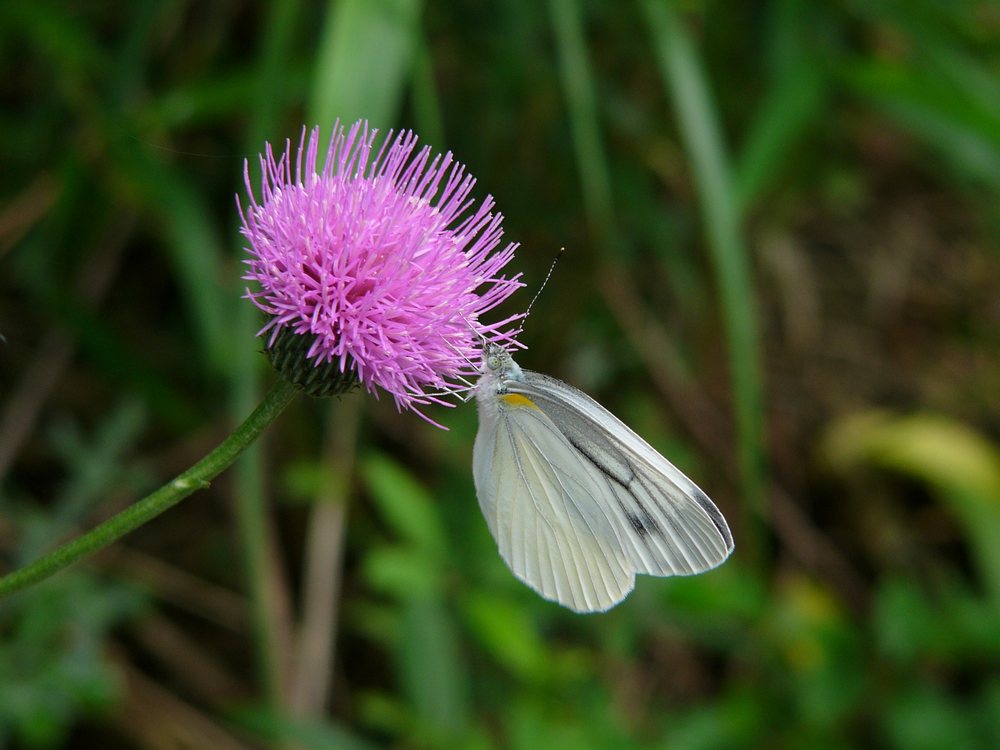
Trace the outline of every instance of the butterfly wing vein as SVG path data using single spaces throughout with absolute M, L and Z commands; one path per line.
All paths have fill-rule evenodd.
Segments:
M 495 451 L 493 476 L 497 478 L 495 535 L 501 555 L 515 574 L 542 595 L 578 611 L 604 610 L 621 601 L 634 586 L 634 568 L 618 542 L 613 518 L 588 483 L 586 465 L 559 432 L 541 412 L 525 409 L 501 417 Z M 525 430 L 525 420 L 537 421 L 530 430 Z

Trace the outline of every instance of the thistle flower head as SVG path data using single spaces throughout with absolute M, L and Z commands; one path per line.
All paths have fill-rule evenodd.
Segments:
M 518 314 L 487 325 L 480 318 L 520 288 L 519 274 L 509 277 L 500 273 L 513 256 L 516 243 L 497 250 L 502 238 L 502 218 L 488 195 L 478 206 L 468 197 L 476 180 L 449 154 L 432 156 L 429 146 L 416 151 L 417 137 L 412 132 L 390 133 L 378 151 L 373 150 L 377 131 L 358 121 L 346 132 L 338 123 L 320 164 L 319 129 L 303 135 L 294 155 L 290 143 L 278 158 L 269 145 L 260 158 L 262 181 L 259 199 L 255 196 L 247 165 L 245 176 L 249 205 L 240 209 L 248 254 L 246 278 L 258 286 L 246 294 L 268 317 L 261 331 L 277 367 L 280 360 L 298 367 L 295 382 L 319 384 L 316 393 L 337 392 L 356 382 L 372 393 L 377 387 L 392 395 L 399 409 L 437 402 L 466 389 L 462 381 L 477 374 L 478 352 L 484 340 L 513 342 Z

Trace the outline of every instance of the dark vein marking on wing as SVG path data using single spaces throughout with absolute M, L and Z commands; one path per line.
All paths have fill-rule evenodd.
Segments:
M 585 393 L 567 384 L 539 373 L 529 373 L 537 380 L 535 389 L 528 394 L 544 412 L 568 414 L 573 414 L 577 409 L 556 400 L 556 396 L 544 390 L 546 386 L 553 389 L 564 389 L 578 398 L 600 410 L 606 418 L 632 435 L 636 434 L 610 412 L 602 407 Z M 677 488 L 679 492 L 687 496 L 703 510 L 723 540 L 725 550 L 731 551 L 733 547 L 731 532 L 722 514 L 708 496 L 677 469 L 678 474 L 687 481 L 687 486 Z M 633 477 L 642 474 L 635 471 L 635 464 L 630 455 L 622 451 L 617 451 L 618 457 L 629 470 L 632 476 L 625 480 L 616 475 L 613 470 L 600 462 L 580 445 L 580 440 L 574 435 L 570 435 L 563 431 L 568 440 L 590 460 L 596 468 L 625 489 L 638 501 L 633 492 L 629 489 Z M 592 421 L 591 426 L 610 446 L 614 437 L 604 425 Z M 650 447 L 651 451 L 670 464 L 658 451 Z M 664 511 L 660 503 L 656 501 L 659 511 Z M 653 472 L 660 473 L 653 467 L 649 467 Z M 564 417 L 560 422 L 567 423 Z M 666 512 L 667 517 L 674 514 Z
M 652 496 L 642 479 L 636 472 L 632 463 L 625 455 L 619 453 L 619 457 L 628 470 L 628 478 L 622 478 L 603 463 L 583 443 L 564 433 L 565 437 L 573 446 L 581 454 L 609 481 L 621 487 L 623 491 L 633 498 L 640 510 L 638 514 L 628 510 L 615 493 L 616 501 L 634 530 L 642 536 L 661 533 L 659 523 L 645 508 L 632 488 L 637 479 L 648 495 Z
M 598 470 L 608 483 L 618 485 L 626 496 L 631 497 L 638 513 L 627 507 L 618 492 L 611 493 L 624 517 L 637 533 L 640 540 L 631 542 L 636 554 L 643 558 L 643 564 L 652 571 L 658 561 L 678 560 L 669 564 L 678 573 L 686 569 L 692 572 L 710 568 L 715 564 L 679 522 L 675 513 L 666 511 L 657 496 L 658 491 L 647 483 L 647 479 L 637 472 L 632 461 L 620 451 L 616 451 L 617 457 L 627 472 L 625 478 L 600 460 L 584 442 L 564 432 L 564 436 L 578 452 Z M 648 510 L 636 489 L 641 489 L 649 503 L 653 505 L 670 527 L 665 530 Z M 718 544 L 706 541 L 706 546 L 714 551 Z M 640 544 L 652 558 L 646 559 Z

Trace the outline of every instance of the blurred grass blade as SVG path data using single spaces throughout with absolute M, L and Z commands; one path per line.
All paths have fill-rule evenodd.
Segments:
M 405 85 L 410 79 L 422 8 L 422 0 L 337 0 L 331 4 L 318 55 L 315 85 L 309 108 L 310 124 L 315 123 L 328 131 L 336 119 L 349 123 L 361 118 L 367 118 L 372 125 L 384 130 L 394 124 L 399 110 Z
M 829 83 L 828 60 L 815 50 L 817 24 L 822 22 L 823 10 L 799 0 L 777 0 L 767 9 L 766 36 L 759 42 L 767 74 L 767 88 L 761 97 L 734 169 L 737 209 L 744 217 L 757 199 L 775 183 L 781 171 L 793 157 L 795 140 L 805 132 L 815 132 L 817 118 L 826 102 Z
M 235 468 L 234 508 L 239 531 L 252 619 L 256 667 L 263 695 L 274 710 L 288 705 L 290 688 L 285 679 L 288 664 L 292 661 L 288 639 L 281 636 L 292 630 L 287 603 L 291 596 L 278 587 L 283 578 L 275 569 L 278 556 L 272 552 L 273 539 L 267 507 L 261 446 L 259 442 L 249 447 L 240 457 Z M 301 13 L 300 0 L 290 0 L 268 6 L 252 81 L 256 83 L 250 119 L 245 139 L 247 158 L 253 163 L 252 154 L 261 151 L 266 140 L 280 140 L 276 128 L 281 119 L 296 24 Z M 232 317 L 239 342 L 228 361 L 231 387 L 231 417 L 236 424 L 260 401 L 260 374 L 263 363 L 254 337 L 261 324 L 259 310 L 242 298 L 244 281 L 236 277 L 231 286 Z M 241 237 L 232 243 L 235 250 L 241 247 Z
M 431 728 L 437 736 L 458 739 L 464 734 L 469 722 L 468 691 L 467 678 L 457 646 L 458 636 L 454 620 L 440 597 L 417 599 L 408 599 L 404 604 L 401 637 L 397 645 L 397 659 L 405 692 L 422 723 Z
M 789 145 L 794 143 L 797 136 L 809 127 L 821 111 L 827 82 L 819 67 L 805 59 L 802 64 L 791 69 L 779 77 L 765 96 L 751 124 L 747 140 L 734 171 L 736 211 L 740 214 L 745 214 L 761 194 L 773 183 L 790 156 Z
M 132 196 L 140 200 L 144 209 L 154 215 L 163 226 L 181 297 L 189 310 L 190 325 L 195 332 L 201 355 L 197 360 L 207 363 L 213 374 L 224 374 L 233 341 L 226 317 L 227 301 L 220 283 L 222 263 L 222 243 L 215 225 L 206 208 L 209 204 L 195 187 L 168 165 L 153 158 L 145 141 L 124 135 L 111 148 L 116 152 L 113 164 L 119 168 Z
M 68 89 L 76 87 L 83 88 L 84 83 L 110 71 L 112 67 L 105 44 L 99 43 L 84 22 L 64 10 L 61 3 L 49 0 L 28 3 L 8 2 L 0 4 L 0 26 L 8 40 L 20 37 L 30 44 L 29 48 L 44 50 L 49 64 L 63 76 L 60 84 Z
M 310 721 L 290 718 L 284 714 L 276 712 L 266 707 L 255 706 L 238 710 L 230 716 L 235 723 L 267 742 L 269 747 L 295 747 L 301 750 L 326 750 L 331 747 L 340 750 L 374 750 L 375 746 L 345 727 L 330 722 Z
M 994 117 L 1000 117 L 1000 99 L 997 95 L 998 83 L 996 70 L 984 67 L 981 61 L 966 53 L 945 45 L 933 44 L 921 48 L 927 62 L 933 65 L 933 69 L 945 81 L 958 89 L 964 99 L 985 112 L 991 113 Z
M 579 175 L 588 218 L 598 240 L 597 245 L 605 254 L 609 253 L 616 236 L 614 229 L 614 213 L 608 165 L 601 143 L 596 91 L 586 51 L 581 11 L 577 0 L 548 0 L 556 42 L 562 86 L 569 110 L 570 123 Z
M 747 508 L 759 518 L 747 528 L 750 538 L 751 554 L 759 551 L 757 533 L 753 528 L 763 517 L 763 484 L 764 480 L 762 383 L 756 314 L 747 252 L 740 235 L 738 210 L 717 116 L 698 57 L 689 36 L 669 3 L 645 0 L 644 4 L 662 75 L 672 98 L 682 137 L 693 170 L 712 261 L 717 279 L 728 347 L 736 413 L 740 467 Z
M 886 111 L 944 155 L 962 171 L 995 187 L 1000 187 L 1000 113 L 995 104 L 985 106 L 979 100 L 966 98 L 954 82 L 924 71 L 917 71 L 895 64 L 878 61 L 865 61 L 846 68 L 843 73 L 844 79 L 855 91 Z
M 936 490 L 964 529 L 984 583 L 995 599 L 1000 600 L 1000 450 L 966 425 L 942 416 L 927 414 L 900 416 L 874 411 L 854 415 L 832 425 L 822 444 L 822 454 L 837 468 L 844 470 L 867 464 L 898 472 L 925 482 Z
M 433 145 L 440 150 L 445 142 L 444 118 L 439 94 L 434 77 L 434 65 L 431 52 L 428 48 L 426 38 L 420 37 L 415 55 L 411 103 L 416 130 L 425 142 Z

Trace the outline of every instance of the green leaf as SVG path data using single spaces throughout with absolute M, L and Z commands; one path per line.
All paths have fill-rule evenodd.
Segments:
M 983 747 L 976 742 L 964 707 L 945 692 L 932 684 L 921 682 L 912 682 L 902 686 L 887 707 L 885 722 L 892 747 L 906 748 L 910 750 L 936 750 L 940 748 L 964 748 Z
M 549 671 L 548 648 L 539 636 L 533 619 L 524 607 L 510 600 L 494 596 L 487 592 L 469 595 L 463 603 L 463 610 L 468 626 L 490 654 L 505 667 L 521 679 L 533 682 L 541 682 Z
M 821 454 L 835 467 L 844 472 L 866 464 L 898 472 L 925 482 L 933 488 L 962 525 L 976 558 L 980 573 L 996 599 L 1000 599 L 1000 450 L 970 427 L 953 419 L 929 413 L 904 416 L 875 410 L 849 416 L 831 425 L 821 445 Z
M 361 462 L 361 475 L 365 485 L 383 518 L 397 534 L 423 552 L 442 560 L 447 547 L 436 504 L 428 491 L 407 470 L 384 454 L 370 454 Z
M 423 598 L 440 594 L 442 587 L 439 566 L 410 547 L 378 547 L 370 551 L 366 556 L 364 564 L 365 577 L 373 588 L 403 600 L 411 598 Z

